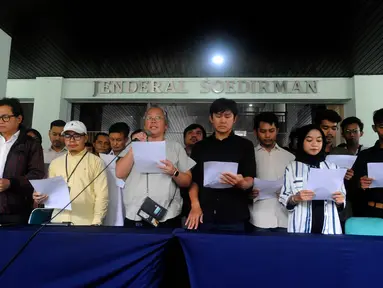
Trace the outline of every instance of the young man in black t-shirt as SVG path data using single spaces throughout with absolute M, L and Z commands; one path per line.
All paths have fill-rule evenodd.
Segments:
M 192 172 L 193 183 L 189 191 L 191 203 L 191 210 L 185 225 L 190 229 L 216 230 L 245 231 L 245 225 L 249 219 L 248 198 L 253 186 L 253 182 L 256 172 L 254 149 L 252 142 L 239 136 L 234 135 L 233 128 L 238 116 L 238 111 L 236 102 L 232 100 L 222 98 L 214 101 L 210 108 L 210 121 L 214 129 L 214 133 L 209 137 L 197 143 L 193 148 L 191 158 L 197 163 Z M 227 184 L 229 188 L 209 188 L 204 185 L 204 163 L 213 162 L 231 162 L 238 163 L 238 169 L 237 173 L 222 172 L 219 180 L 221 184 Z

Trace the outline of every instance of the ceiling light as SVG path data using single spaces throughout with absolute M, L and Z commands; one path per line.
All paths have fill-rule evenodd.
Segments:
M 212 58 L 212 62 L 217 65 L 221 65 L 224 61 L 223 57 L 218 55 L 217 55 Z

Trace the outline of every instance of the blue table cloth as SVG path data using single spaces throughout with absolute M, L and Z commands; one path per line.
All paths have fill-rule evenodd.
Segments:
M 162 258 L 165 246 L 172 237 L 172 230 L 158 230 L 154 231 L 136 230 L 117 227 L 46 227 L 36 237 L 19 257 L 0 278 L 0 287 L 127 287 L 158 287 L 163 273 L 163 263 Z M 0 226 L 0 268 L 5 265 L 38 227 L 8 228 Z
M 383 237 L 351 236 L 300 235 L 267 233 L 250 235 L 211 234 L 187 231 L 180 229 L 175 231 L 175 235 L 179 238 L 184 251 L 192 288 L 209 288 L 213 287 L 226 288 L 265 287 L 269 288 L 290 287 L 296 288 L 305 287 L 337 288 L 344 287 L 382 287 L 380 276 L 382 272 L 383 250 Z

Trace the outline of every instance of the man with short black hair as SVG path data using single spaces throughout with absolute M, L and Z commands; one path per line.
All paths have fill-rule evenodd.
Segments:
M 32 209 L 33 200 L 32 199 L 33 188 L 28 180 L 44 179 L 44 166 L 43 151 L 40 143 L 27 135 L 25 129 L 22 124 L 24 118 L 22 107 L 18 99 L 12 98 L 4 98 L 0 100 L 0 198 L 0 224 L 26 224 Z
M 192 149 L 196 143 L 206 138 L 206 132 L 203 126 L 194 123 L 185 128 L 183 134 L 184 138 L 185 150 L 188 156 L 192 155 L 191 154 Z M 191 207 L 190 199 L 189 194 L 189 187 L 185 188 L 181 188 L 181 195 L 183 199 L 182 216 L 186 218 L 189 214 Z
M 94 152 L 95 155 L 99 156 L 99 153 L 104 153 L 106 154 L 110 152 L 110 142 L 108 133 L 100 132 L 96 134 L 96 135 L 93 142 Z
M 348 117 L 342 121 L 341 126 L 342 135 L 346 142 L 339 145 L 331 151 L 331 154 L 344 155 L 358 155 L 361 150 L 367 149 L 359 143 L 360 139 L 363 135 L 364 124 L 359 118 L 355 117 Z
M 193 148 L 191 157 L 198 164 L 192 169 L 193 182 L 189 192 L 191 203 L 191 210 L 185 224 L 190 229 L 199 229 L 207 231 L 219 230 L 244 231 L 247 223 L 250 217 L 248 206 L 248 198 L 251 192 L 256 172 L 256 166 L 254 152 L 254 147 L 251 141 L 234 134 L 233 128 L 238 116 L 238 110 L 236 102 L 229 99 L 221 98 L 214 101 L 210 107 L 210 121 L 214 129 L 214 133 L 210 136 L 196 144 Z M 223 172 L 218 180 L 229 187 L 224 189 L 218 188 L 208 188 L 204 183 L 205 172 L 204 170 L 205 164 L 211 162 L 233 162 L 238 164 L 238 168 L 237 173 Z
M 125 149 L 127 144 L 129 140 L 130 127 L 125 123 L 123 122 L 117 122 L 110 126 L 109 131 L 109 138 L 111 149 L 110 154 L 113 155 L 119 155 L 119 157 L 123 157 L 126 153 Z
M 259 141 L 259 144 L 255 148 L 256 170 L 256 177 L 261 180 L 274 181 L 283 179 L 285 170 L 288 164 L 294 160 L 295 156 L 278 145 L 276 141 L 279 130 L 279 121 L 277 116 L 271 112 L 264 112 L 257 115 L 254 119 L 254 133 Z M 287 232 L 288 220 L 288 213 L 285 207 L 279 203 L 279 197 L 280 189 L 275 191 L 274 197 L 264 198 L 259 199 L 259 190 L 254 184 L 253 197 L 256 197 L 253 205 L 249 205 L 250 213 L 250 223 L 254 226 L 256 231 L 274 231 Z
M 186 153 L 187 153 L 189 157 L 191 154 L 192 147 L 198 142 L 206 138 L 206 132 L 203 126 L 194 123 L 185 128 L 183 133 L 185 148 Z
M 341 116 L 335 111 L 333 110 L 327 109 L 325 110 L 321 110 L 317 111 L 314 122 L 315 124 L 319 125 L 326 137 L 326 148 L 325 153 L 329 154 L 333 148 L 335 144 L 336 136 L 338 129 L 338 125 L 342 120 Z
M 50 123 L 50 129 L 48 133 L 51 144 L 50 148 L 46 150 L 44 150 L 44 162 L 45 164 L 49 164 L 55 159 L 62 155 L 64 155 L 67 151 L 65 148 L 65 143 L 63 135 L 61 135 L 62 132 L 66 123 L 65 121 L 61 120 L 56 120 Z

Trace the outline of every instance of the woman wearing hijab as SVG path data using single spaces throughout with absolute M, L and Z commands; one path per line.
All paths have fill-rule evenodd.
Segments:
M 288 221 L 288 232 L 295 233 L 339 234 L 343 234 L 338 214 L 338 211 L 344 208 L 345 198 L 345 189 L 343 184 L 339 191 L 333 191 L 332 200 L 312 200 L 315 195 L 313 191 L 304 190 L 308 179 L 310 168 L 331 169 L 335 169 L 339 168 L 335 164 L 325 161 L 325 147 L 324 142 L 326 138 L 322 131 L 318 126 L 312 125 L 308 125 L 299 129 L 296 155 L 296 159 L 288 165 L 285 171 L 284 184 L 282 188 L 279 200 L 286 207 L 289 212 Z

